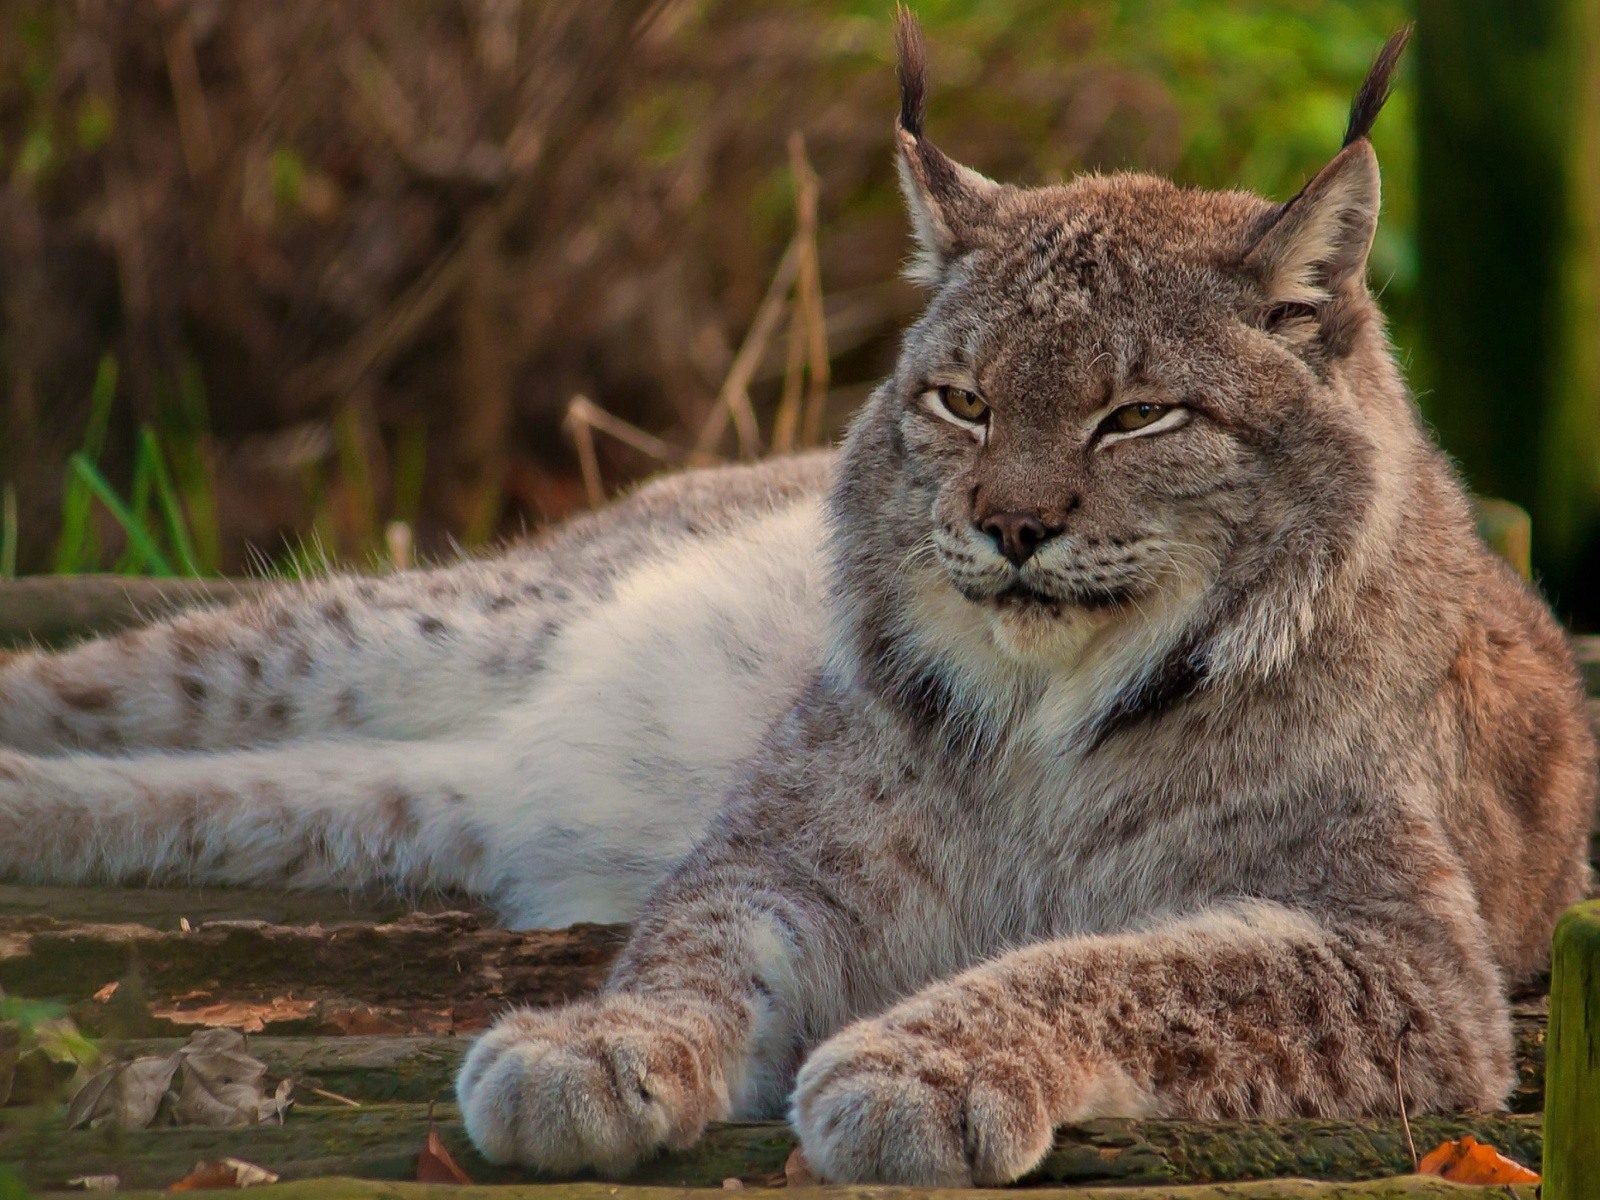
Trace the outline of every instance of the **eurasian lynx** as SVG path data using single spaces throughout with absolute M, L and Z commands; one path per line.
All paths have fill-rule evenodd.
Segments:
M 1541 601 L 1478 542 L 1459 482 L 1422 431 L 1364 281 L 1380 191 L 1369 131 L 1404 38 L 1387 45 L 1355 103 L 1343 150 L 1286 205 L 1124 173 L 1031 190 L 1002 186 L 953 163 L 923 137 L 923 58 L 916 26 L 902 16 L 899 158 L 932 300 L 838 454 L 677 477 L 502 559 L 380 580 L 347 580 L 51 655 L 19 656 L 0 675 L 1 802 L 0 869 L 27 878 L 459 886 L 491 899 L 512 923 L 635 918 L 634 936 L 602 997 L 564 1009 L 508 1014 L 469 1054 L 458 1085 L 471 1136 L 493 1158 L 615 1172 L 723 1117 L 791 1113 L 811 1163 L 828 1179 L 956 1184 L 1013 1180 L 1040 1160 L 1056 1123 L 1105 1113 L 1204 1117 L 1392 1112 L 1396 1063 L 1414 1107 L 1499 1106 L 1511 1080 L 1505 985 L 1539 966 L 1556 913 L 1583 894 L 1596 758 L 1568 648 Z

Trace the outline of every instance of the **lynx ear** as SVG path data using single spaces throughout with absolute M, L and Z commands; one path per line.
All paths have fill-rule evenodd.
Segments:
M 1284 209 L 1247 255 L 1244 265 L 1258 276 L 1271 305 L 1316 305 L 1364 291 L 1367 257 L 1376 228 L 1380 202 L 1380 183 L 1376 157 L 1369 141 L 1363 138 L 1344 148 Z
M 1380 51 L 1352 105 L 1342 150 L 1284 207 L 1245 257 L 1245 267 L 1259 278 L 1269 305 L 1269 314 L 1315 315 L 1326 333 L 1347 328 L 1351 302 L 1365 298 L 1367 261 L 1379 214 L 1381 188 L 1377 161 L 1368 134 L 1388 95 L 1392 73 L 1412 33 L 1409 26 L 1392 35 Z
M 941 281 L 949 262 L 978 243 L 981 232 L 992 216 L 994 199 L 1002 187 L 975 171 L 954 162 L 923 136 L 926 94 L 926 56 L 921 30 L 913 15 L 902 4 L 897 11 L 897 39 L 900 110 L 896 130 L 899 174 L 919 252 L 906 272 L 910 279 L 932 287 Z

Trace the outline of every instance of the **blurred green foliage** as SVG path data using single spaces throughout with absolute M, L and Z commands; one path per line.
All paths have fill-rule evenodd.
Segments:
M 1245 189 L 1286 201 L 1339 149 L 1351 98 L 1385 37 L 1414 19 L 1411 0 L 1022 0 L 920 0 L 914 7 L 928 34 L 933 67 L 929 130 L 935 141 L 980 170 L 999 144 L 1006 164 L 1019 153 L 1026 161 L 1024 182 L 1049 182 L 1083 169 L 1148 168 L 1193 186 Z M 1372 136 L 1384 174 L 1384 211 L 1372 258 L 1372 278 L 1394 323 L 1403 362 L 1411 358 L 1417 276 L 1413 64 L 1403 60 L 1393 94 Z M 836 25 L 835 45 L 869 48 L 885 70 L 891 65 L 887 3 L 803 4 Z M 1074 112 L 1067 85 L 1091 73 L 1106 77 L 1106 99 L 1120 102 L 1103 129 L 1086 139 L 1080 131 L 1099 114 Z M 995 87 L 997 74 L 1012 82 Z
M 201 100 L 215 126 L 208 144 L 179 109 L 168 27 L 132 9 L 103 9 L 93 23 L 71 0 L 12 0 L 0 10 L 0 169 L 40 236 L 8 243 L 33 256 L 0 306 L 34 323 L 10 339 L 0 326 L 0 391 L 14 419 L 0 430 L 0 487 L 14 485 L 19 523 L 0 522 L 0 568 L 236 571 L 280 556 L 359 561 L 380 547 L 386 520 L 417 523 L 424 555 L 465 534 L 471 487 L 494 500 L 500 534 L 568 510 L 576 470 L 558 421 L 575 391 L 672 440 L 695 428 L 795 226 L 786 138 L 801 127 L 821 181 L 822 288 L 866 314 L 834 365 L 835 422 L 882 371 L 913 299 L 889 283 L 906 246 L 890 155 L 893 4 L 888 0 L 688 0 L 669 5 L 660 45 L 634 47 L 605 96 L 577 129 L 537 128 L 562 153 L 496 247 L 485 318 L 499 361 L 462 367 L 463 318 L 453 302 L 377 338 L 368 326 L 449 258 L 455 238 L 497 195 L 437 148 L 510 145 L 501 117 L 515 106 L 484 91 L 468 6 L 242 4 L 192 16 Z M 917 0 L 933 57 L 929 133 L 947 152 L 1000 179 L 1040 184 L 1084 170 L 1148 169 L 1200 187 L 1241 187 L 1286 200 L 1339 148 L 1348 102 L 1382 40 L 1411 16 L 1402 0 Z M 1372 267 L 1406 363 L 1418 341 L 1412 69 L 1408 63 L 1375 134 L 1387 197 Z M 356 343 L 388 354 L 355 391 L 302 394 L 302 383 Z M 524 36 L 518 87 L 571 66 L 569 52 Z M 271 493 L 236 467 L 250 438 L 277 446 Z M 88 378 L 106 350 L 123 366 L 108 429 L 106 378 Z M 507 398 L 475 445 L 463 441 L 489 394 Z M 623 454 L 605 463 L 612 485 L 656 466 Z M 350 63 L 379 64 L 388 87 L 367 93 Z M 527 30 L 559 8 L 528 1 L 520 11 Z M 64 246 L 104 274 L 61 272 Z M 771 375 L 751 390 L 764 416 L 776 403 Z

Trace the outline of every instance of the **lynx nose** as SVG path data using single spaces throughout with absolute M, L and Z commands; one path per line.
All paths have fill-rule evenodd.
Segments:
M 985 518 L 979 526 L 984 533 L 993 538 L 1002 554 L 1016 566 L 1021 567 L 1053 533 L 1035 514 L 1021 512 L 1000 512 Z

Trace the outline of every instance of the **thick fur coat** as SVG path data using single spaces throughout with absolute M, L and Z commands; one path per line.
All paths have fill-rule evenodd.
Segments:
M 1505 987 L 1539 966 L 1556 914 L 1585 893 L 1596 756 L 1562 632 L 1539 599 L 1478 541 L 1459 481 L 1421 428 L 1364 279 L 1380 192 L 1368 131 L 1402 41 L 1387 47 L 1355 106 L 1345 148 L 1287 205 L 1124 174 L 1038 189 L 1004 187 L 950 161 L 923 135 L 921 39 L 903 17 L 900 159 L 931 302 L 838 453 L 674 478 L 500 559 L 380 580 L 347 580 L 0 667 L 0 865 L 18 878 L 463 886 L 522 924 L 630 917 L 636 931 L 603 996 L 568 1008 L 510 1013 L 472 1049 L 458 1083 L 469 1132 L 489 1156 L 556 1169 L 622 1170 L 663 1146 L 685 1146 L 716 1118 L 790 1113 L 812 1164 L 828 1179 L 955 1184 L 1011 1181 L 1040 1160 L 1056 1123 L 1110 1113 L 1203 1117 L 1390 1113 L 1397 1069 L 1413 1108 L 1498 1107 L 1512 1079 Z

